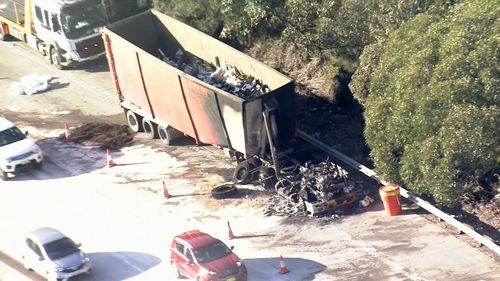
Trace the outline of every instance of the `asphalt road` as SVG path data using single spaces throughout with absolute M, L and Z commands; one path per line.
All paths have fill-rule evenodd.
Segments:
M 88 122 L 123 122 L 122 113 L 113 94 L 110 76 L 103 61 L 78 70 L 57 71 L 21 43 L 0 42 L 0 111 L 38 141 L 46 155 L 45 165 L 41 171 L 27 171 L 6 182 L 0 182 L 0 250 L 9 257 L 0 255 L 0 281 L 44 280 L 16 265 L 22 254 L 25 233 L 40 226 L 53 226 L 83 244 L 82 249 L 89 254 L 94 266 L 93 274 L 73 279 L 90 281 L 147 280 L 172 280 L 168 263 L 168 248 L 173 235 L 191 229 L 201 229 L 235 247 L 235 252 L 243 259 L 249 270 L 249 280 L 500 280 L 499 260 L 422 217 L 417 211 L 406 205 L 402 216 L 385 217 L 380 201 L 354 215 L 318 219 L 270 217 L 263 215 L 262 210 L 267 198 L 252 186 L 240 186 L 246 195 L 236 199 L 214 200 L 208 194 L 212 187 L 229 179 L 233 167 L 220 150 L 210 146 L 192 146 L 169 147 L 138 137 L 131 146 L 113 152 L 115 167 L 105 168 L 106 158 L 103 150 L 64 142 L 57 139 L 66 121 L 73 126 Z M 31 96 L 14 95 L 7 90 L 11 83 L 30 73 L 53 76 L 53 88 L 49 91 Z M 284 256 L 289 274 L 279 274 L 279 254 Z M 226 221 L 230 222 L 237 239 L 228 240 Z M 173 197 L 168 199 L 161 196 L 164 181 Z

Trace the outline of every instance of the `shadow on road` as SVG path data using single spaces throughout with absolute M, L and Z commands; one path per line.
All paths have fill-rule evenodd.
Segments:
M 78 276 L 70 280 L 74 281 L 120 281 L 129 279 L 146 271 L 161 263 L 161 259 L 149 254 L 134 252 L 99 252 L 97 253 L 90 253 L 88 254 L 93 266 L 91 274 Z
M 273 280 L 293 280 L 310 281 L 315 279 L 315 275 L 325 270 L 326 266 L 315 261 L 301 258 L 290 258 L 284 257 L 283 262 L 288 272 L 284 274 L 280 273 L 281 268 L 279 256 L 276 257 L 248 259 L 242 259 L 247 267 L 249 275 L 248 276 L 248 281 Z
M 90 61 L 76 65 L 67 69 L 66 71 L 76 70 L 89 72 L 92 73 L 105 72 L 109 72 L 109 67 L 106 59 L 105 56 L 103 56 L 96 60 Z

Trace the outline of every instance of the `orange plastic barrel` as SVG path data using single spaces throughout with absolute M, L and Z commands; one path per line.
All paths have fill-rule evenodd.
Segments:
M 395 185 L 390 185 L 392 186 L 381 186 L 379 189 L 380 196 L 384 206 L 385 211 L 388 216 L 394 216 L 400 214 L 401 210 L 400 197 L 400 190 L 399 186 Z

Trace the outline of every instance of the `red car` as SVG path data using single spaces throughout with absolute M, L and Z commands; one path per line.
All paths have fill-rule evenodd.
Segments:
M 171 254 L 170 261 L 174 273 L 176 278 L 185 277 L 199 281 L 247 281 L 247 270 L 244 264 L 238 256 L 232 252 L 234 247 L 229 248 L 222 242 L 205 233 L 196 230 L 192 230 L 178 235 L 173 238 L 170 250 Z

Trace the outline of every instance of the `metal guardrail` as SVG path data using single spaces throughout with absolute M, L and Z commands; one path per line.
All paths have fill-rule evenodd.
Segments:
M 495 243 L 449 215 L 435 207 L 428 202 L 411 193 L 407 190 L 401 187 L 400 188 L 400 193 L 402 196 L 415 203 L 419 206 L 456 228 L 461 232 L 466 234 L 482 245 L 488 248 L 500 256 L 500 246 Z M 348 157 L 348 156 L 336 150 L 308 135 L 305 132 L 298 130 L 298 137 L 321 149 L 359 171 L 384 185 L 389 185 L 390 183 L 382 179 L 372 170 Z

